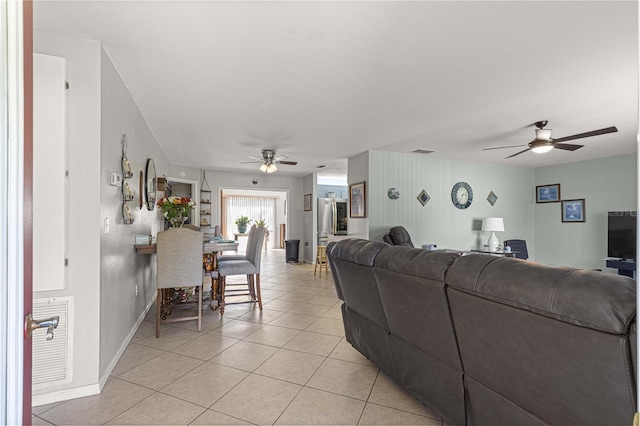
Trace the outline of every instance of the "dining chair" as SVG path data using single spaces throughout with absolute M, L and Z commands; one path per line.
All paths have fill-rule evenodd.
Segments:
M 186 228 L 172 228 L 166 231 L 157 233 L 157 288 L 156 311 L 156 338 L 159 337 L 159 328 L 161 317 L 164 322 L 177 322 L 191 320 L 198 320 L 197 330 L 201 332 L 202 318 L 202 302 L 204 270 L 203 265 L 203 244 L 202 233 Z M 194 288 L 192 295 L 196 297 L 198 306 L 197 315 L 166 319 L 171 313 L 170 309 L 174 304 L 170 289 Z
M 218 264 L 225 261 L 234 260 L 247 260 L 247 255 L 249 248 L 253 243 L 253 238 L 255 238 L 255 231 L 257 227 L 256 225 L 252 225 L 250 229 L 248 234 L 247 239 L 246 251 L 244 255 L 235 254 L 233 255 L 224 255 L 218 256 L 217 260 Z
M 260 288 L 260 270 L 262 251 L 262 246 L 264 241 L 265 227 L 257 227 L 253 232 L 253 237 L 250 244 L 247 245 L 246 259 L 240 259 L 223 261 L 218 264 L 218 272 L 220 283 L 219 296 L 218 294 L 220 314 L 224 314 L 226 296 L 250 296 L 250 300 L 246 301 L 231 302 L 227 304 L 246 303 L 253 303 L 257 302 L 260 310 L 262 310 L 262 304 Z M 248 286 L 248 293 L 244 288 L 238 289 L 227 289 L 227 277 L 235 275 L 247 275 L 247 282 L 238 284 L 228 284 L 235 286 Z

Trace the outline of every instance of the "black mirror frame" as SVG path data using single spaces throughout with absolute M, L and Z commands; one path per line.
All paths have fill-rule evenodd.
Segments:
M 147 208 L 150 211 L 154 210 L 157 198 L 157 176 L 154 162 L 152 158 L 149 158 L 146 163 L 145 178 L 145 196 Z

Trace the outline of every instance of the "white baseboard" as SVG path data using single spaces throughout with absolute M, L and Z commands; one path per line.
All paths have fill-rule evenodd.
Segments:
M 90 385 L 56 391 L 32 396 L 32 406 L 38 406 L 83 397 L 99 394 L 101 392 L 101 388 L 98 383 Z

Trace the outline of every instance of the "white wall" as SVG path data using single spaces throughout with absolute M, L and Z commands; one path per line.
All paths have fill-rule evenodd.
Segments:
M 69 296 L 74 298 L 72 381 L 67 384 L 34 392 L 34 405 L 98 392 L 99 369 L 100 289 L 100 193 L 98 189 L 103 178 L 100 165 L 101 158 L 100 145 L 100 46 L 97 42 L 38 31 L 34 31 L 34 52 L 61 57 L 67 59 L 67 72 L 70 85 L 67 100 L 69 163 L 69 227 L 68 231 L 69 263 L 67 270 L 67 287 L 63 290 L 34 293 L 34 298 L 43 298 Z
M 593 269 L 601 269 L 616 272 L 616 270 L 606 268 L 604 259 L 607 255 L 607 211 L 628 210 L 637 210 L 637 162 L 634 154 L 535 169 L 535 185 L 541 185 L 561 183 L 561 198 L 565 200 L 585 198 L 585 223 L 561 223 L 561 203 L 536 204 L 536 259 L 543 263 Z
M 168 173 L 168 162 L 117 71 L 106 53 L 102 50 L 101 65 L 101 130 L 101 169 L 99 186 L 102 199 L 99 224 L 109 217 L 111 223 L 110 232 L 106 235 L 99 225 L 94 232 L 99 232 L 100 238 L 100 371 L 101 383 L 105 381 L 125 348 L 155 295 L 156 276 L 155 255 L 137 255 L 134 248 L 135 234 L 154 235 L 163 229 L 162 215 L 156 205 L 151 212 L 145 207 L 139 208 L 140 171 L 145 172 L 147 158 L 153 158 L 158 176 Z M 123 132 L 127 134 L 128 145 L 127 156 L 131 164 L 133 178 L 127 180 L 134 194 L 134 200 L 127 203 L 134 216 L 134 224 L 124 225 L 121 216 L 122 197 L 121 188 L 109 185 L 109 172 L 119 171 L 122 151 L 121 141 Z
M 367 215 L 369 219 L 369 231 L 372 240 L 382 240 L 382 236 L 392 226 L 401 225 L 407 228 L 416 247 L 429 243 L 437 244 L 439 248 L 466 250 L 478 248 L 487 242 L 489 234 L 480 230 L 482 219 L 486 217 L 504 217 L 505 231 L 497 234 L 500 241 L 511 238 L 525 239 L 530 247 L 535 247 L 534 215 L 534 170 L 529 168 L 447 159 L 411 154 L 369 151 L 369 175 L 367 185 Z M 451 200 L 451 188 L 459 181 L 466 181 L 472 188 L 474 197 L 471 206 L 464 210 L 455 208 Z M 417 200 L 417 196 L 423 188 L 432 199 L 423 207 Z M 392 186 L 400 190 L 400 199 L 388 199 L 387 192 Z M 491 190 L 499 197 L 493 207 L 486 199 Z M 353 183 L 350 159 L 349 184 Z M 535 260 L 535 250 L 530 249 L 530 257 Z

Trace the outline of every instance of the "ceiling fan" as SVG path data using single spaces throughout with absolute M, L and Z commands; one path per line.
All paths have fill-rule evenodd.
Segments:
M 547 120 L 534 123 L 535 126 L 536 138 L 526 145 L 517 145 L 487 148 L 482 151 L 517 147 L 526 146 L 528 148 L 509 156 L 505 158 L 508 159 L 524 153 L 530 150 L 535 153 L 544 153 L 550 151 L 555 148 L 570 151 L 575 151 L 585 145 L 568 144 L 563 142 L 611 133 L 619 131 L 615 126 L 605 128 L 560 138 L 551 138 L 551 129 L 544 129 L 548 122 Z
M 260 164 L 260 171 L 267 173 L 272 173 L 278 170 L 276 164 L 289 165 L 297 165 L 297 162 L 293 161 L 284 161 L 290 157 L 284 156 L 285 155 L 276 156 L 276 151 L 271 149 L 263 149 L 262 152 L 262 158 L 257 157 L 253 156 L 247 156 L 247 157 L 257 161 L 242 162 L 241 164 L 245 164 L 254 163 Z

